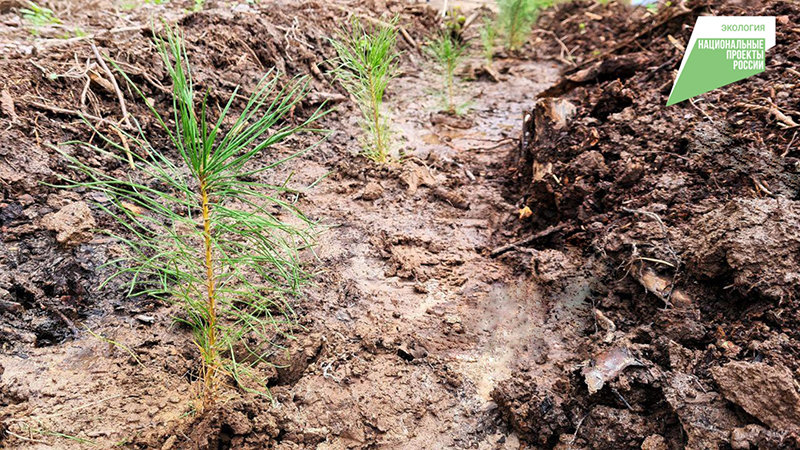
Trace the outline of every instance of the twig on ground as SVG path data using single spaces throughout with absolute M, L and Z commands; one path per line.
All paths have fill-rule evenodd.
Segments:
M 136 168 L 132 154 L 129 146 L 127 140 L 122 132 L 116 127 L 112 126 L 111 128 L 120 139 L 125 150 L 129 166 L 133 171 Z
M 91 82 L 91 78 L 88 76 L 86 76 L 86 81 L 80 95 L 80 103 L 82 107 L 86 106 L 88 92 L 89 92 Z
M 478 9 L 477 9 L 470 14 L 464 22 L 461 29 L 462 31 L 467 29 L 481 14 L 482 12 L 482 8 Z
M 79 336 L 79 331 L 72 321 L 58 309 L 49 305 L 42 303 L 43 307 L 48 310 L 57 315 L 68 327 L 74 336 Z
M 612 390 L 624 404 L 627 408 L 629 410 L 633 411 L 633 409 L 626 399 L 619 393 L 617 389 L 612 388 Z
M 572 444 L 573 445 L 577 438 L 578 433 L 582 425 L 585 420 L 590 414 L 591 413 L 588 413 L 582 417 L 578 423 L 575 431 L 573 434 L 572 438 L 569 443 L 567 447 L 571 449 Z
M 713 124 L 714 124 L 714 120 L 710 117 L 704 109 L 697 105 L 694 99 L 690 98 L 689 101 L 691 105 L 699 111 L 700 111 L 702 115 L 706 118 Z
M 751 175 L 751 179 L 752 179 L 757 189 L 758 189 L 771 197 L 776 197 L 776 195 L 767 188 L 755 175 Z
M 552 36 L 561 48 L 561 60 L 564 61 L 569 65 L 576 66 L 572 53 L 569 49 L 559 37 L 551 30 L 546 30 L 538 29 L 533 31 L 536 33 L 544 33 Z M 565 53 L 568 59 L 564 59 L 564 55 Z
M 797 131 L 795 131 L 790 141 L 785 150 L 780 156 L 783 158 L 787 156 L 791 149 L 791 147 L 794 142 L 797 135 Z
M 399 28 L 400 33 L 407 42 L 413 47 L 417 50 L 419 50 L 419 46 L 417 42 L 414 40 L 403 26 L 398 25 L 398 30 Z
M 106 74 L 114 89 L 117 95 L 118 101 L 120 105 L 123 116 L 123 121 L 128 129 L 134 129 L 129 119 L 124 96 L 118 85 L 116 79 L 106 63 L 103 56 L 102 56 L 94 43 L 90 42 L 92 50 L 99 64 Z
M 677 57 L 673 57 L 668 60 L 654 69 L 648 74 L 644 77 L 643 82 L 646 82 L 650 80 L 659 72 L 669 66 L 673 65 L 677 59 Z
M 250 54 L 253 58 L 254 62 L 259 68 L 263 70 L 265 68 L 264 67 L 257 55 L 249 45 L 243 40 L 241 38 L 235 37 L 236 40 L 245 47 L 245 48 Z
M 464 172 L 467 177 L 472 181 L 476 181 L 476 179 L 474 175 L 466 166 L 459 164 L 458 165 Z
M 707 393 L 707 391 L 702 385 L 696 377 L 693 377 L 693 380 L 703 393 Z
M 146 81 L 152 86 L 160 91 L 165 94 L 172 95 L 173 91 L 160 83 L 151 77 L 146 70 L 144 70 L 136 66 L 126 63 L 122 61 L 115 61 L 116 65 L 117 65 L 129 75 L 134 75 L 142 77 Z
M 536 240 L 547 236 L 561 230 L 566 227 L 565 222 L 557 225 L 551 226 L 543 230 L 525 238 L 503 246 L 494 249 L 490 254 L 491 257 L 496 257 L 519 246 L 525 245 Z
M 481 147 L 470 147 L 469 150 L 474 151 L 484 151 L 493 150 L 504 146 L 512 142 L 516 139 L 512 138 L 504 138 L 496 144 L 491 146 Z
M 643 257 L 640 256 L 635 259 L 658 263 L 669 266 L 670 267 L 675 268 L 675 265 L 669 262 L 655 258 Z
M 106 122 L 106 119 L 79 111 L 52 106 L 37 102 L 27 100 L 23 100 L 22 103 L 29 106 L 59 114 L 70 115 L 87 118 L 95 121 L 102 122 Z
M 766 112 L 769 114 L 774 115 L 784 128 L 794 128 L 800 126 L 793 119 L 793 118 L 785 114 L 773 103 L 769 107 L 765 106 L 741 102 L 735 104 L 734 106 Z

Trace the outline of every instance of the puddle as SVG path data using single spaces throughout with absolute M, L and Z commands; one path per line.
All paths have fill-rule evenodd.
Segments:
M 470 314 L 465 320 L 468 329 L 478 335 L 478 343 L 473 350 L 454 356 L 455 360 L 462 366 L 461 371 L 474 383 L 478 396 L 485 401 L 491 400 L 491 393 L 497 383 L 511 377 L 522 367 L 539 368 L 543 374 L 550 370 L 556 362 L 565 360 L 573 356 L 565 342 L 587 326 L 588 312 L 586 300 L 589 294 L 589 280 L 580 280 L 570 285 L 561 293 L 556 295 L 542 294 L 534 283 L 528 280 L 520 280 L 514 283 L 499 283 L 491 286 L 478 307 L 479 312 Z

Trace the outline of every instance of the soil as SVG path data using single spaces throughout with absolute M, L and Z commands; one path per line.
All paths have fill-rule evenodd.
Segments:
M 797 251 L 800 243 L 799 188 L 796 130 L 798 42 L 794 25 L 800 17 L 798 5 L 785 2 L 744 2 L 733 4 L 694 2 L 663 6 L 656 12 L 610 3 L 606 5 L 577 1 L 551 9 L 540 20 L 538 56 L 562 61 L 566 66 L 560 80 L 540 95 L 525 123 L 525 149 L 513 163 L 516 181 L 508 188 L 533 214 L 515 225 L 521 236 L 548 233 L 528 246 L 502 256 L 537 275 L 550 270 L 554 251 L 570 259 L 564 248 L 581 249 L 575 267 L 590 271 L 594 281 L 588 294 L 594 310 L 593 329 L 583 330 L 588 365 L 574 365 L 553 380 L 543 381 L 524 370 L 499 385 L 493 396 L 503 414 L 524 439 L 549 447 L 566 444 L 572 448 L 798 448 L 797 414 L 797 322 L 798 280 Z M 768 71 L 671 107 L 664 107 L 697 15 L 777 16 L 777 45 L 767 54 Z M 775 411 L 788 420 L 776 423 Z
M 287 1 L 237 4 L 207 1 L 201 12 L 189 12 L 195 2 L 145 2 L 134 6 L 102 0 L 47 4 L 63 22 L 31 33 L 19 17 L 19 2 L 0 2 L 1 71 L 0 96 L 0 448 L 264 449 L 580 448 L 621 449 L 800 448 L 797 313 L 800 242 L 798 161 L 791 116 L 799 117 L 793 68 L 799 58 L 795 27 L 800 10 L 790 3 L 680 4 L 654 13 L 617 4 L 569 3 L 544 11 L 529 45 L 517 54 L 498 54 L 490 71 L 483 68 L 475 25 L 464 32 L 475 44 L 461 74 L 460 99 L 469 101 L 469 112 L 458 117 L 440 113 L 439 79 L 419 47 L 438 25 L 437 10 L 423 3 L 390 1 L 344 2 Z M 123 68 L 157 109 L 169 116 L 170 84 L 152 42 L 153 16 L 176 22 L 184 33 L 198 91 L 208 91 L 211 104 L 223 105 L 238 86 L 248 94 L 269 69 L 309 77 L 312 92 L 293 114 L 298 121 L 327 100 L 337 108 L 320 122 L 331 134 L 296 136 L 262 156 L 264 165 L 317 142 L 314 148 L 258 181 L 283 182 L 298 192 L 291 200 L 321 226 L 315 253 L 304 256 L 319 275 L 293 305 L 302 327 L 267 369 L 272 399 L 228 387 L 216 407 L 197 413 L 192 388 L 200 362 L 188 331 L 174 324 L 175 308 L 153 299 L 129 299 L 115 281 L 99 289 L 121 247 L 96 229 L 115 229 L 91 192 L 54 188 L 67 166 L 51 144 L 94 137 L 78 113 L 100 128 L 122 117 L 119 102 L 83 33 Z M 397 14 L 407 36 L 397 41 L 403 53 L 400 74 L 388 91 L 387 105 L 401 161 L 379 166 L 361 157 L 357 111 L 329 73 L 333 50 L 327 40 L 351 14 L 383 19 Z M 767 72 L 668 109 L 664 107 L 673 76 L 696 15 L 705 13 L 779 16 L 777 47 L 767 54 Z M 167 147 L 143 100 L 123 88 L 127 108 L 154 142 Z

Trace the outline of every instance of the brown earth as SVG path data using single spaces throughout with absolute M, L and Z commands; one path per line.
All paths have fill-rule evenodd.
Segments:
M 504 415 L 523 438 L 545 445 L 578 448 L 798 448 L 800 442 L 796 427 L 798 384 L 798 251 L 800 247 L 800 183 L 796 135 L 799 43 L 797 33 L 800 8 L 790 2 L 690 2 L 661 7 L 657 13 L 610 3 L 606 5 L 578 1 L 556 7 L 542 16 L 538 53 L 566 63 L 562 79 L 539 96 L 525 125 L 526 145 L 514 170 L 517 177 L 509 192 L 533 213 L 526 223 L 516 223 L 521 236 L 543 234 L 528 247 L 506 253 L 502 258 L 528 268 L 534 275 L 541 271 L 542 255 L 565 248 L 580 248 L 576 268 L 590 271 L 595 281 L 588 295 L 592 300 L 595 324 L 584 338 L 590 366 L 565 370 L 555 381 L 528 377 L 525 369 L 499 385 L 493 395 Z M 767 72 L 670 107 L 664 107 L 697 15 L 777 15 L 777 45 L 767 53 Z
M 5 52 L 0 83 L 0 264 L 0 448 L 282 449 L 753 448 L 798 448 L 797 286 L 800 237 L 795 129 L 780 126 L 798 110 L 795 80 L 797 7 L 786 3 L 674 6 L 655 15 L 616 4 L 570 3 L 545 12 L 530 47 L 483 70 L 477 47 L 463 74 L 462 98 L 471 100 L 471 112 L 458 119 L 436 112 L 438 79 L 417 47 L 437 25 L 436 11 L 412 2 L 278 2 L 232 5 L 207 1 L 203 12 L 188 14 L 193 2 L 145 3 L 131 9 L 103 1 L 50 4 L 64 24 L 30 35 L 19 19 L 17 2 L 0 2 L 0 46 Z M 169 111 L 169 82 L 152 44 L 151 15 L 178 22 L 184 31 L 198 89 L 208 89 L 213 103 L 224 103 L 238 84 L 247 94 L 269 68 L 311 77 L 312 93 L 294 114 L 302 119 L 327 98 L 338 106 L 321 124 L 333 133 L 312 150 L 260 181 L 289 181 L 298 194 L 290 198 L 324 230 L 308 264 L 320 273 L 294 306 L 303 327 L 268 369 L 272 400 L 229 388 L 218 408 L 195 414 L 191 387 L 199 364 L 189 333 L 173 324 L 174 309 L 157 301 L 127 299 L 118 284 L 97 289 L 120 246 L 93 229 L 116 226 L 95 205 L 93 194 L 48 187 L 67 166 L 48 145 L 92 135 L 75 112 L 115 121 L 121 118 L 119 103 L 87 41 L 73 36 L 77 25 L 125 69 L 160 110 Z M 326 39 L 352 13 L 376 18 L 397 14 L 410 39 L 401 37 L 401 75 L 389 90 L 388 106 L 403 162 L 377 166 L 360 157 L 356 111 L 329 75 L 332 50 Z M 681 53 L 668 36 L 686 45 L 695 15 L 711 11 L 718 14 L 778 14 L 778 44 L 768 55 L 766 73 L 671 108 L 663 108 Z M 165 145 L 143 102 L 126 89 L 126 105 L 152 139 Z M 317 141 L 319 136 L 299 136 L 262 156 L 265 164 Z M 524 205 L 534 214 L 519 219 Z

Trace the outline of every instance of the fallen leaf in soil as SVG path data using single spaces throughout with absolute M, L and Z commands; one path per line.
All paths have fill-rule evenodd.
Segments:
M 142 314 L 141 314 L 134 317 L 135 319 L 144 324 L 150 325 L 154 323 L 155 323 L 155 318 L 151 316 Z
M 534 214 L 533 213 L 529 206 L 525 206 L 525 207 L 519 210 L 519 216 L 520 220 L 522 220 L 530 217 Z
M 584 369 L 583 373 L 590 395 L 598 392 L 607 382 L 612 380 L 619 376 L 627 367 L 644 365 L 632 356 L 629 349 L 625 347 L 617 347 L 602 353 L 593 359 L 592 364 Z
M 655 295 L 667 304 L 672 304 L 683 307 L 689 306 L 693 303 L 684 293 L 673 289 L 670 296 L 671 282 L 658 275 L 652 270 L 648 268 L 639 272 L 636 278 L 646 290 Z
M 140 207 L 134 204 L 127 202 L 122 201 L 120 204 L 122 207 L 126 209 L 132 213 L 136 215 L 140 215 L 143 214 L 144 210 Z
M 108 93 L 113 94 L 116 92 L 111 82 L 92 71 L 89 71 L 89 76 L 91 81 Z

